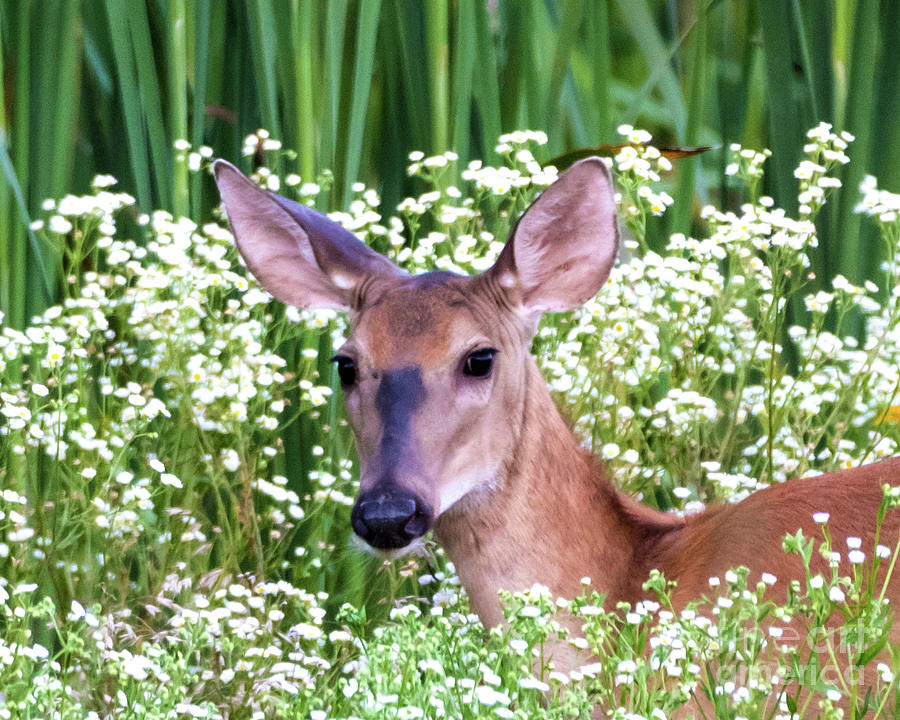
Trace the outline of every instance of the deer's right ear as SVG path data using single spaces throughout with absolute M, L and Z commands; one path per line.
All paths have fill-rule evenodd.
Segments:
M 514 303 L 536 320 L 545 312 L 556 312 L 574 309 L 595 295 L 607 279 L 613 266 L 618 251 L 618 235 L 615 196 L 609 171 L 600 157 L 591 157 L 578 162 L 568 169 L 536 199 L 520 218 L 513 233 L 493 267 L 485 274 L 511 294 Z
M 249 179 L 229 163 L 217 159 L 212 168 L 238 248 L 250 271 L 267 291 L 285 303 L 305 308 L 318 309 L 358 310 L 362 302 L 362 290 L 372 278 L 399 278 L 407 275 L 391 262 L 361 242 L 347 230 L 317 211 L 265 190 Z

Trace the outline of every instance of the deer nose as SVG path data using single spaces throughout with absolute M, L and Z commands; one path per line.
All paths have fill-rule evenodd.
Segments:
M 351 513 L 351 524 L 355 533 L 372 547 L 384 550 L 400 549 L 427 532 L 431 523 L 431 510 L 423 500 L 411 492 L 392 488 L 372 490 L 359 497 Z

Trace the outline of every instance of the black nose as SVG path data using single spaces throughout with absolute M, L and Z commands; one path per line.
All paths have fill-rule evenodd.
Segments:
M 428 531 L 431 521 L 431 511 L 427 504 L 414 494 L 405 490 L 378 488 L 369 491 L 359 497 L 351 513 L 351 524 L 356 534 L 374 548 L 387 550 L 402 548 Z

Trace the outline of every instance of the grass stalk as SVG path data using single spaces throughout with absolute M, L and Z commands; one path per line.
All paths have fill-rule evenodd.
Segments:
M 13 269 L 11 265 L 12 246 L 11 241 L 11 210 L 12 202 L 10 189 L 4 173 L 0 173 L 0 312 L 8 316 L 12 299 L 11 292 L 11 278 Z M 6 89 L 4 83 L 0 83 L 0 128 L 6 128 L 10 125 L 6 110 Z M 0 13 L 0 38 L 7 32 L 5 18 Z M 3 55 L 0 52 L 0 78 L 5 77 L 6 67 Z M 4 151 L 8 153 L 8 149 L 4 142 Z
M 345 121 L 347 128 L 343 150 L 344 163 L 342 164 L 343 178 L 341 199 L 344 204 L 351 195 L 351 186 L 359 176 L 369 95 L 371 88 L 379 16 L 381 11 L 381 0 L 371 0 L 360 5 L 356 31 L 356 43 L 354 48 L 351 77 L 347 100 L 348 116 Z
M 845 115 L 839 121 L 841 127 L 854 135 L 853 153 L 857 161 L 846 165 L 841 179 L 845 185 L 855 191 L 859 186 L 873 153 L 873 127 L 876 122 L 875 111 L 875 75 L 872 64 L 873 60 L 879 58 L 879 35 L 880 19 L 879 4 L 862 2 L 857 5 L 854 21 L 854 29 L 848 79 Z M 842 193 L 839 209 L 840 222 L 835 232 L 840 241 L 836 255 L 838 263 L 832 270 L 844 274 L 850 281 L 858 284 L 862 282 L 867 265 L 865 258 L 877 250 L 872 238 L 861 234 L 861 218 L 852 211 L 857 201 L 854 193 Z
M 672 50 L 668 46 L 657 26 L 647 0 L 618 1 L 624 21 L 643 56 L 648 68 L 646 87 L 657 87 L 671 115 L 676 138 L 684 138 L 687 119 L 681 88 L 676 75 L 670 64 Z M 640 101 L 626 110 L 623 119 L 632 122 L 636 121 L 642 102 Z
M 294 72 L 296 85 L 297 141 L 296 147 L 298 151 L 300 175 L 305 181 L 314 181 L 316 172 L 317 162 L 316 148 L 317 112 L 321 99 L 316 92 L 313 80 L 313 70 L 318 64 L 320 53 L 314 28 L 318 27 L 318 10 L 312 0 L 293 0 L 291 6 L 291 27 L 294 44 Z
M 613 113 L 611 86 L 613 79 L 610 40 L 609 12 L 606 2 L 588 2 L 587 7 L 588 42 L 589 46 L 587 56 L 596 77 L 590 84 L 589 89 L 590 104 L 588 111 L 591 118 L 591 128 L 588 142 L 599 143 L 611 143 L 615 120 Z
M 789 4 L 777 0 L 759 0 L 758 11 L 762 22 L 765 65 L 768 116 L 769 146 L 773 152 L 773 164 L 766 178 L 771 178 L 772 194 L 778 204 L 789 212 L 796 211 L 796 184 L 793 174 L 797 161 L 803 133 L 809 125 L 809 115 L 795 91 L 794 79 L 795 75 L 794 62 L 791 49 L 794 45 L 793 27 Z
M 247 6 L 251 31 L 250 35 L 258 97 L 262 126 L 277 138 L 283 137 L 278 108 L 278 85 L 276 79 L 275 62 L 277 47 L 276 22 L 274 16 L 275 6 L 264 0 L 256 0 Z
M 431 141 L 428 152 L 439 153 L 448 149 L 449 133 L 448 129 L 450 112 L 449 93 L 450 86 L 449 75 L 449 51 L 448 30 L 449 10 L 447 0 L 432 0 L 425 4 L 425 25 L 427 64 L 430 93 Z
M 197 148 L 204 143 L 206 127 L 206 102 L 210 68 L 211 28 L 213 21 L 211 10 L 211 0 L 197 0 L 193 5 L 193 13 L 187 15 L 187 24 L 190 29 L 187 31 L 186 66 L 191 78 L 190 90 L 191 94 L 189 139 L 193 147 Z M 190 178 L 190 207 L 193 219 L 198 222 L 202 208 L 203 188 L 202 177 L 196 175 Z
M 170 157 L 172 152 L 171 143 L 179 139 L 189 139 L 188 125 L 187 90 L 188 67 L 187 62 L 187 24 L 186 9 L 184 0 L 172 0 L 169 7 L 168 22 L 169 37 L 168 82 L 168 95 L 169 123 L 168 132 Z M 173 190 L 172 207 L 175 216 L 187 216 L 189 208 L 188 168 L 186 163 L 174 163 L 172 169 L 173 175 Z
M 456 24 L 456 41 L 453 57 L 453 65 L 452 80 L 453 84 L 452 125 L 452 146 L 464 163 L 468 160 L 470 145 L 470 128 L 472 116 L 472 105 L 475 81 L 474 77 L 475 71 L 476 57 L 482 57 L 478 43 L 478 37 L 476 27 L 476 0 L 460 0 L 457 5 Z
M 576 45 L 576 40 L 584 20 L 584 0 L 574 0 L 564 4 L 562 8 L 562 15 L 555 33 L 555 44 L 547 93 L 544 105 L 546 114 L 544 123 L 544 127 L 550 128 L 556 126 L 555 117 L 561 111 L 560 104 L 564 80 L 570 71 L 571 57 Z
M 30 101 L 32 49 L 31 44 L 31 3 L 22 2 L 15 9 L 15 61 L 14 69 L 16 98 L 23 99 L 13 104 L 12 109 L 12 163 L 20 187 L 28 187 L 30 174 L 31 135 L 30 130 Z M 20 222 L 11 226 L 7 238 L 9 245 L 9 299 L 7 324 L 19 328 L 23 327 L 26 319 L 26 296 L 29 273 L 25 228 Z M 7 177 L 7 188 L 12 186 Z
M 685 73 L 687 81 L 685 94 L 686 102 L 686 121 L 684 141 L 685 145 L 691 146 L 700 144 L 700 135 L 706 115 L 707 63 L 708 12 L 700 2 L 695 10 L 698 14 L 693 23 L 685 50 L 687 58 Z M 690 234 L 692 220 L 696 181 L 699 175 L 699 159 L 695 157 L 680 159 L 678 167 L 678 182 L 672 216 L 669 227 L 670 231 Z
M 134 188 L 139 205 L 145 208 L 152 207 L 152 186 L 149 169 L 149 155 L 145 133 L 137 80 L 134 55 L 131 51 L 128 11 L 123 5 L 112 0 L 107 0 L 106 6 L 109 25 L 109 33 L 118 81 L 118 88 L 121 99 L 121 110 L 124 116 L 127 148 Z
M 156 73 L 154 64 L 147 61 L 155 56 L 149 17 L 145 12 L 136 12 L 131 8 L 119 8 L 125 13 L 130 32 L 128 52 L 132 53 L 137 85 L 137 95 L 136 99 L 139 104 L 136 112 L 141 118 L 143 127 L 149 142 L 149 164 L 153 173 L 153 188 L 155 192 L 155 201 L 167 207 L 173 207 L 173 139 L 168 138 L 163 113 L 163 103 L 160 79 Z

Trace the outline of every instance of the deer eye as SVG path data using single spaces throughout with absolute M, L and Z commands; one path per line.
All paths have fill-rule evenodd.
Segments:
M 357 371 L 355 363 L 353 359 L 349 357 L 340 355 L 336 355 L 331 361 L 336 363 L 341 385 L 346 388 L 355 384 L 357 377 Z
M 474 351 L 467 356 L 464 363 L 463 370 L 464 374 L 473 377 L 487 377 L 491 374 L 494 357 L 497 352 L 495 348 L 485 348 Z

